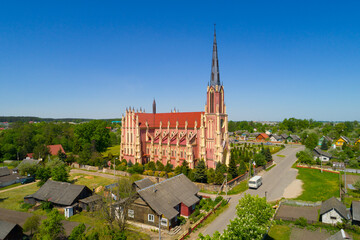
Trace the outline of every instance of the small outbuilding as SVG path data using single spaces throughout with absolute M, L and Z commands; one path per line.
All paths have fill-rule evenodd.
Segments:
M 331 224 L 335 224 L 340 223 L 344 220 L 349 220 L 351 219 L 350 215 L 350 211 L 347 210 L 346 207 L 341 201 L 334 197 L 322 202 L 321 208 L 320 211 L 320 218 L 321 222 Z
M 351 212 L 352 220 L 352 224 L 360 226 L 360 201 L 352 201 L 350 210 Z
M 38 191 L 33 194 L 24 197 L 24 202 L 31 204 L 34 204 L 38 202 L 48 201 L 52 203 L 57 207 L 65 207 L 72 206 L 82 199 L 92 196 L 92 192 L 87 186 L 83 185 L 78 185 L 72 184 L 65 182 L 60 182 L 56 181 L 48 180 Z
M 0 221 L 0 240 L 19 240 L 23 239 L 23 231 L 22 227 L 17 224 L 1 220 Z

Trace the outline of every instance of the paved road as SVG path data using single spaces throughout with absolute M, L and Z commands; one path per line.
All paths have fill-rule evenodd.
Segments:
M 304 149 L 304 147 L 299 145 L 295 146 L 286 146 L 286 148 L 279 152 L 274 155 L 273 158 L 276 164 L 270 171 L 264 172 L 263 177 L 263 185 L 259 189 L 255 190 L 250 189 L 245 192 L 254 195 L 258 195 L 261 197 L 265 197 L 265 190 L 267 193 L 267 197 L 268 201 L 273 201 L 281 198 L 283 195 L 286 188 L 292 181 L 296 179 L 297 170 L 292 168 L 291 167 L 296 160 L 296 153 Z M 225 228 L 236 215 L 236 206 L 240 199 L 242 198 L 243 194 L 231 196 L 228 209 L 219 216 L 210 224 L 206 228 L 201 231 L 204 235 L 208 234 L 212 236 L 215 231 L 218 231 L 222 233 Z M 278 157 L 275 155 L 285 155 L 285 157 Z

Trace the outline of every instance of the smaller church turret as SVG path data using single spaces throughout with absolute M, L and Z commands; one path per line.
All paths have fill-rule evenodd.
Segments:
M 156 114 L 156 102 L 154 98 L 153 105 L 153 114 Z

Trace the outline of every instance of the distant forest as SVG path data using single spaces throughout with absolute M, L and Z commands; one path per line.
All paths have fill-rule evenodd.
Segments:
M 8 123 L 15 122 L 28 122 L 32 121 L 37 122 L 57 122 L 61 121 L 62 122 L 72 122 L 76 123 L 83 122 L 87 122 L 95 119 L 77 118 L 43 118 L 31 116 L 0 116 L 0 122 L 10 122 Z M 100 119 L 98 120 L 103 120 L 108 122 L 115 121 L 121 121 L 121 119 L 119 118 L 115 118 L 113 119 Z

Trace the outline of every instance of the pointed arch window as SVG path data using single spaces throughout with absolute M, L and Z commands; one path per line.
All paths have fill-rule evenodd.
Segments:
M 210 113 L 214 113 L 214 92 L 212 89 L 210 92 Z

